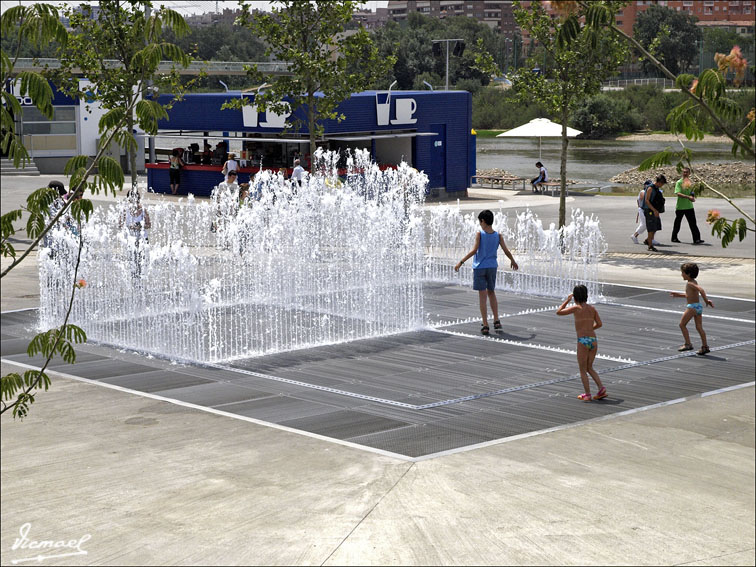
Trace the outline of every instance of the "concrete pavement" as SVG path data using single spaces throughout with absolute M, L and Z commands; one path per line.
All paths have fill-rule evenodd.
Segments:
M 55 375 L 51 391 L 40 393 L 29 417 L 21 422 L 2 416 L 2 486 L 0 548 L 2 565 L 38 555 L 38 550 L 13 546 L 24 524 L 31 524 L 26 540 L 76 540 L 89 533 L 80 555 L 44 560 L 46 565 L 133 564 L 330 564 L 606 564 L 754 565 L 754 387 L 745 388 L 416 463 L 408 462 Z M 617 248 L 625 228 L 616 225 L 634 212 L 615 197 L 601 218 L 616 264 L 607 272 L 621 283 L 647 283 L 651 265 L 656 288 L 663 270 L 669 270 L 670 288 L 682 255 L 659 261 L 638 253 Z M 711 294 L 729 295 L 742 277 L 742 295 L 753 298 L 753 240 L 749 243 L 750 256 L 723 258 L 719 250 L 701 280 Z M 35 305 L 36 270 L 31 266 L 2 279 L 2 310 Z M 548 197 L 535 211 L 544 219 L 555 201 Z M 485 201 L 472 200 L 462 206 L 478 209 Z M 2 374 L 19 368 L 3 363 Z M 5 182 L 2 210 L 7 211 Z M 589 198 L 598 206 L 605 197 Z M 746 272 L 733 276 L 734 266 Z M 708 284 L 720 276 L 722 285 Z

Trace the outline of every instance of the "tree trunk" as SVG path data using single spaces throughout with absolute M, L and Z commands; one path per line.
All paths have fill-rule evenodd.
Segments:
M 567 119 L 567 108 L 563 106 L 561 114 L 562 130 L 561 136 L 562 142 L 560 166 L 560 194 L 559 217 L 559 228 L 563 227 L 566 223 L 566 174 L 567 170 L 566 166 L 567 160 L 567 150 L 568 146 L 567 129 L 566 123 Z
M 138 180 L 138 177 L 136 165 L 136 149 L 129 149 L 129 167 L 131 175 L 132 181 L 132 189 L 136 189 Z M 133 134 L 134 124 L 133 117 L 128 117 L 127 122 L 128 132 Z
M 308 97 L 308 129 L 309 135 L 310 157 L 310 173 L 314 172 L 314 155 L 316 148 L 315 116 L 316 112 L 315 105 L 315 98 L 313 94 Z

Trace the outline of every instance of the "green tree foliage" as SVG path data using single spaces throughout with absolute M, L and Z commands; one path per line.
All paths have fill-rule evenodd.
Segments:
M 667 7 L 654 4 L 638 15 L 633 29 L 635 38 L 674 74 L 686 71 L 697 61 L 699 48 L 698 43 L 702 38 L 702 32 L 695 24 L 697 18 L 682 12 L 678 12 Z M 653 62 L 644 57 L 642 61 L 642 67 L 646 73 L 656 70 Z
M 527 99 L 523 100 L 512 88 L 506 89 L 495 87 L 482 87 L 473 94 L 472 109 L 472 124 L 475 129 L 511 129 L 538 117 L 554 118 L 553 114 L 549 108 L 535 100 Z
M 42 188 L 28 196 L 24 207 L 8 211 L 0 217 L 0 249 L 2 256 L 13 259 L 0 273 L 3 278 L 25 261 L 52 227 L 65 218 L 76 225 L 88 218 L 93 209 L 92 201 L 81 198 L 85 192 L 113 194 L 123 187 L 124 177 L 120 164 L 103 154 L 114 140 L 127 146 L 133 143 L 132 126 L 137 123 L 146 131 L 155 131 L 158 119 L 167 113 L 155 103 L 137 96 L 131 96 L 108 110 L 99 121 L 99 128 L 102 142 L 94 158 L 82 155 L 71 157 L 63 172 L 69 177 L 70 198 L 52 215 L 51 206 L 57 194 L 56 189 Z M 76 261 L 67 313 L 61 326 L 38 334 L 31 342 L 28 349 L 30 357 L 40 353 L 45 359 L 41 369 L 5 375 L 0 382 L 0 415 L 10 411 L 14 417 L 24 417 L 35 400 L 35 391 L 49 388 L 50 380 L 45 371 L 52 359 L 57 356 L 70 363 L 75 362 L 76 354 L 73 346 L 87 340 L 84 331 L 68 322 L 76 290 L 87 283 L 76 279 L 84 239 L 79 235 L 79 254 Z M 49 5 L 40 5 L 13 7 L 2 14 L 2 35 L 12 34 L 38 44 L 55 41 L 61 46 L 69 47 L 69 36 L 59 23 L 58 14 Z M 145 70 L 156 65 L 164 53 L 183 59 L 179 52 L 165 45 L 160 36 L 160 29 L 166 25 L 175 29 L 184 21 L 179 15 L 168 10 L 159 10 L 143 22 L 145 32 L 133 55 L 134 67 Z M 47 81 L 38 73 L 14 73 L 15 56 L 8 55 L 3 48 L 1 54 L 3 79 L 16 76 L 20 81 L 22 93 L 31 96 L 37 108 L 49 118 L 52 114 L 51 100 L 52 92 Z M 94 33 L 90 38 L 76 38 L 71 45 L 82 63 L 99 61 L 105 48 L 94 41 L 98 37 L 104 41 L 109 41 Z M 139 17 L 125 9 L 113 11 L 118 16 L 108 22 L 114 31 L 138 24 Z M 6 110 L 18 116 L 22 110 L 17 100 L 8 98 L 4 91 L 3 126 L 15 135 L 12 124 L 6 121 Z M 114 73 L 97 77 L 103 93 L 124 92 L 128 89 L 106 83 L 104 76 L 109 76 L 114 83 L 121 83 L 122 74 Z M 31 241 L 29 247 L 17 253 L 12 241 L 12 236 L 23 230 Z M 12 156 L 27 156 L 21 140 L 12 139 L 8 146 Z M 64 76 L 73 96 L 80 95 L 73 75 Z M 29 215 L 25 227 L 18 225 L 24 214 Z
M 436 87 L 444 84 L 446 71 L 446 47 L 443 43 L 441 57 L 435 57 L 432 52 L 432 39 L 463 39 L 467 46 L 461 57 L 454 56 L 450 50 L 449 59 L 449 83 L 451 87 L 466 79 L 464 86 L 470 86 L 474 80 L 481 86 L 489 85 L 490 76 L 505 66 L 505 58 L 508 48 L 511 56 L 512 47 L 507 48 L 503 36 L 475 19 L 461 16 L 437 19 L 413 11 L 403 23 L 389 22 L 373 34 L 381 56 L 396 55 L 396 60 L 393 69 L 387 76 L 380 77 L 380 82 L 371 86 L 375 88 L 385 88 L 396 79 L 398 89 L 418 88 L 416 77 L 423 76 L 439 77 L 430 83 Z
M 641 129 L 642 118 L 639 112 L 632 107 L 626 98 L 613 97 L 606 94 L 598 94 L 582 100 L 573 112 L 570 121 L 572 126 L 583 132 L 582 136 L 586 138 L 601 138 L 621 132 L 629 132 Z
M 248 29 L 243 26 L 218 22 L 205 26 L 190 26 L 189 33 L 178 38 L 171 30 L 164 30 L 164 36 L 165 40 L 178 46 L 195 60 L 206 61 L 231 61 L 254 62 L 266 60 L 264 43 L 257 37 L 249 33 Z M 232 89 L 241 89 L 249 86 L 249 77 L 242 75 L 210 75 L 200 78 L 189 85 L 187 79 L 185 87 L 194 90 L 217 90 L 221 80 Z
M 52 91 L 47 81 L 39 72 L 26 71 L 18 74 L 14 73 L 14 67 L 21 54 L 22 45 L 27 45 L 36 48 L 55 42 L 64 45 L 68 38 L 66 31 L 60 22 L 57 10 L 52 6 L 44 4 L 22 5 L 11 7 L 3 13 L 0 22 L 0 30 L 4 40 L 8 39 L 16 51 L 5 51 L 5 40 L 0 55 L 0 71 L 3 88 L 12 76 L 21 90 L 17 93 L 22 97 L 31 97 L 37 109 L 50 120 L 53 116 Z M 20 102 L 14 95 L 2 88 L 2 106 L 0 110 L 0 125 L 2 133 L 0 147 L 13 161 L 15 167 L 23 166 L 30 158 L 16 130 L 15 117 L 20 117 L 23 112 Z
M 753 57 L 755 43 L 753 35 L 741 35 L 734 31 L 715 28 L 708 28 L 703 30 L 704 51 L 708 53 L 729 53 L 733 47 L 738 46 L 748 56 Z
M 177 45 L 164 41 L 163 30 L 168 29 L 180 37 L 189 31 L 183 17 L 175 11 L 164 8 L 147 17 L 145 11 L 152 8 L 151 2 L 136 0 L 101 0 L 95 12 L 89 4 L 65 10 L 72 29 L 66 46 L 60 49 L 61 69 L 49 74 L 64 92 L 75 98 L 95 97 L 108 112 L 109 120 L 118 121 L 126 108 L 143 108 L 137 119 L 133 113 L 124 114 L 126 129 L 119 132 L 115 140 L 128 152 L 133 187 L 137 181 L 136 160 L 137 144 L 133 134 L 135 124 L 150 135 L 157 133 L 158 119 L 167 118 L 167 112 L 150 97 L 143 97 L 146 88 L 152 81 L 161 79 L 157 70 L 161 61 L 170 60 L 186 67 L 190 59 Z M 79 85 L 79 73 L 92 82 L 91 88 L 82 90 Z M 178 80 L 167 81 L 171 86 L 178 87 Z
M 532 58 L 528 60 L 528 65 L 514 77 L 514 87 L 522 98 L 536 100 L 549 108 L 562 125 L 561 180 L 559 227 L 564 226 L 566 214 L 566 164 L 568 140 L 566 129 L 569 117 L 585 97 L 599 92 L 603 81 L 612 76 L 627 57 L 628 51 L 624 43 L 603 30 L 580 26 L 577 18 L 584 16 L 584 8 L 576 9 L 574 14 L 551 17 L 539 2 L 531 3 L 529 9 L 524 9 L 515 1 L 515 19 L 522 29 L 527 30 L 542 52 L 548 55 L 548 63 L 539 75 L 530 70 L 543 62 Z M 617 9 L 615 3 L 600 3 L 609 10 Z M 575 39 L 568 44 L 562 39 L 566 34 Z
M 344 33 L 359 2 L 348 0 L 319 3 L 312 0 L 288 0 L 277 3 L 271 13 L 251 13 L 249 4 L 243 4 L 240 22 L 266 43 L 266 55 L 287 63 L 292 75 L 271 77 L 264 77 L 256 68 L 250 69 L 250 76 L 257 80 L 266 80 L 270 85 L 256 95 L 254 101 L 259 111 L 268 108 L 279 114 L 293 113 L 300 107 L 306 107 L 311 156 L 316 150 L 316 138 L 322 134 L 323 127 L 320 121 L 324 119 L 344 120 L 344 116 L 336 112 L 337 106 L 354 93 L 363 90 L 378 76 L 385 74 L 386 69 L 395 62 L 393 57 L 379 58 L 378 51 L 364 28 Z M 239 105 L 231 103 L 231 108 Z

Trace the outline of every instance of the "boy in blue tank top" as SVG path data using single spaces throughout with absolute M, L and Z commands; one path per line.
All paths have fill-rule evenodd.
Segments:
M 490 302 L 494 318 L 494 329 L 502 329 L 498 313 L 498 303 L 495 291 L 497 268 L 497 254 L 499 245 L 510 260 L 512 269 L 518 270 L 518 265 L 506 245 L 502 235 L 492 229 L 494 214 L 489 210 L 484 210 L 478 216 L 481 229 L 475 236 L 475 242 L 473 247 L 455 267 L 455 272 L 459 270 L 466 260 L 473 256 L 473 288 L 479 292 L 479 302 L 482 319 L 482 326 L 481 331 L 483 335 L 489 335 L 489 327 L 487 319 L 487 301 Z

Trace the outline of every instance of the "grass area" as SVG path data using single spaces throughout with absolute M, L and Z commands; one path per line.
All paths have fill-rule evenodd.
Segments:
M 739 184 L 731 184 L 713 185 L 713 187 L 725 194 L 731 198 L 739 198 L 752 197 L 756 196 L 756 189 L 753 184 L 744 183 Z M 704 189 L 703 193 L 699 196 L 704 197 L 720 198 L 720 197 L 708 189 Z
M 476 133 L 478 138 L 492 138 L 505 131 L 506 130 L 488 130 L 476 129 Z
M 744 183 L 728 184 L 714 185 L 715 188 L 731 198 L 743 198 L 756 196 L 756 189 L 752 184 Z M 612 187 L 610 191 L 602 192 L 601 195 L 618 196 L 637 196 L 640 189 L 633 186 L 627 186 L 625 187 Z M 708 189 L 704 189 L 703 193 L 699 196 L 705 198 L 722 198 Z M 665 191 L 665 196 L 669 202 L 670 197 L 667 195 L 668 191 Z

